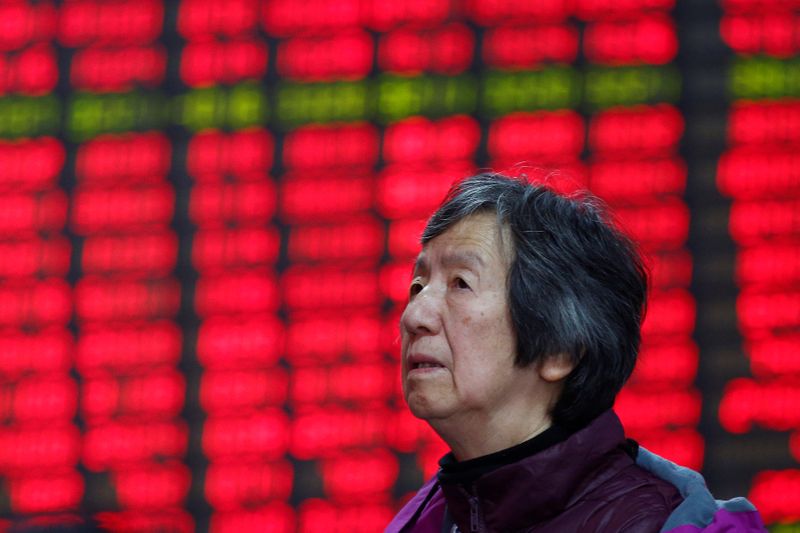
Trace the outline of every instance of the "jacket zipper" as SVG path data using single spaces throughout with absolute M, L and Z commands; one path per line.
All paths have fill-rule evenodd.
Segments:
M 478 533 L 483 530 L 478 497 L 471 494 L 470 493 L 469 497 L 470 511 L 470 533 Z M 473 486 L 473 494 L 476 492 Z

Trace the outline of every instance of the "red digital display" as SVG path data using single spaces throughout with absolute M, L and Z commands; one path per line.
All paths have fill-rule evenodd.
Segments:
M 509 25 L 503 25 L 486 29 L 483 42 L 483 59 L 487 65 L 495 67 L 512 69 L 517 68 L 521 69 L 533 67 L 545 62 L 561 62 L 568 63 L 573 61 L 577 58 L 579 46 L 579 34 L 578 29 L 570 25 L 562 24 L 544 25 L 525 26 Z
M 797 350 L 800 344 L 796 331 L 800 322 L 800 280 L 796 254 L 800 241 L 800 223 L 797 210 L 800 193 L 794 159 L 800 137 L 800 108 L 793 94 L 777 94 L 764 98 L 739 97 L 730 108 L 727 124 L 728 145 L 719 159 L 716 177 L 719 191 L 731 200 L 729 231 L 736 244 L 735 281 L 739 289 L 735 307 L 744 355 L 748 360 L 751 373 L 731 380 L 727 383 L 720 403 L 719 418 L 723 428 L 734 434 L 749 433 L 757 428 L 782 435 L 792 431 L 788 447 L 797 462 L 797 431 L 800 426 L 797 391 Z M 743 0 L 729 0 L 722 3 L 724 12 L 720 24 L 720 36 L 739 62 L 758 56 L 770 61 L 792 60 L 798 49 L 796 30 L 799 22 L 796 2 L 765 3 Z M 790 522 L 800 519 L 796 464 L 783 464 L 775 469 L 756 473 L 748 496 L 758 507 L 766 522 Z
M 380 531 L 425 478 L 434 474 L 447 447 L 425 423 L 408 413 L 400 386 L 398 325 L 425 222 L 455 180 L 485 170 L 524 176 L 571 195 L 588 188 L 612 209 L 612 222 L 638 242 L 651 277 L 639 362 L 615 405 L 630 438 L 680 464 L 703 470 L 714 493 L 747 483 L 767 523 L 798 521 L 800 335 L 800 99 L 793 71 L 800 48 L 800 5 L 797 1 L 725 0 L 702 21 L 672 0 L 407 0 L 227 0 L 13 0 L 0 3 L 0 531 L 23 519 L 63 526 L 84 516 L 113 532 Z M 718 460 L 751 431 L 782 454 L 720 467 Z
M 474 35 L 466 26 L 459 24 L 450 24 L 423 31 L 407 28 L 396 29 L 386 33 L 379 43 L 377 61 L 381 70 L 398 73 L 413 74 L 423 72 L 433 72 L 452 75 L 465 71 L 473 62 Z
M 363 78 L 371 71 L 373 62 L 373 44 L 368 32 L 361 30 L 349 30 L 333 36 L 303 37 L 293 37 L 282 42 L 277 53 L 277 70 L 281 76 L 290 79 L 306 81 L 322 81 L 339 79 L 350 80 Z

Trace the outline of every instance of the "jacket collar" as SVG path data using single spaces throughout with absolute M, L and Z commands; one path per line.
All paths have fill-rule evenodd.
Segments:
M 481 475 L 470 483 L 451 483 L 440 479 L 442 490 L 451 516 L 462 531 L 471 531 L 471 521 L 478 520 L 490 530 L 513 530 L 545 520 L 560 513 L 582 495 L 604 482 L 634 461 L 621 449 L 625 444 L 624 432 L 618 417 L 609 409 L 585 427 L 563 440 L 512 463 L 501 465 Z M 619 453 L 609 454 L 617 448 Z

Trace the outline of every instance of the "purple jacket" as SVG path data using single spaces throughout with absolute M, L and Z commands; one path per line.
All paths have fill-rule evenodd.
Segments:
M 439 482 L 437 476 L 427 482 L 386 528 L 385 532 L 441 533 L 446 511 L 448 523 L 451 519 L 462 532 L 621 532 L 720 533 L 724 531 L 759 532 L 766 531 L 757 512 L 747 500 L 738 498 L 725 502 L 715 501 L 698 473 L 676 465 L 640 448 L 635 453 L 635 461 L 628 452 L 622 426 L 613 411 L 608 411 L 581 430 L 562 441 L 517 462 L 499 467 L 479 477 L 469 486 Z

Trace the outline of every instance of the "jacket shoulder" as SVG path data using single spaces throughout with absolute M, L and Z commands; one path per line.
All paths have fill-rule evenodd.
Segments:
M 680 505 L 683 499 L 676 487 L 634 464 L 631 464 L 618 472 L 610 479 L 585 496 L 584 504 L 595 508 L 584 527 L 584 531 L 610 531 L 632 533 L 658 533 L 676 507 Z
M 707 488 L 705 481 L 699 473 L 671 462 L 641 447 L 636 459 L 637 465 L 675 486 L 680 491 L 683 501 L 669 516 L 661 531 L 665 533 L 673 531 L 686 531 L 712 533 L 720 533 L 728 531 L 734 531 L 746 533 L 758 533 L 767 531 L 757 510 L 746 498 L 739 497 L 728 500 L 716 500 Z

